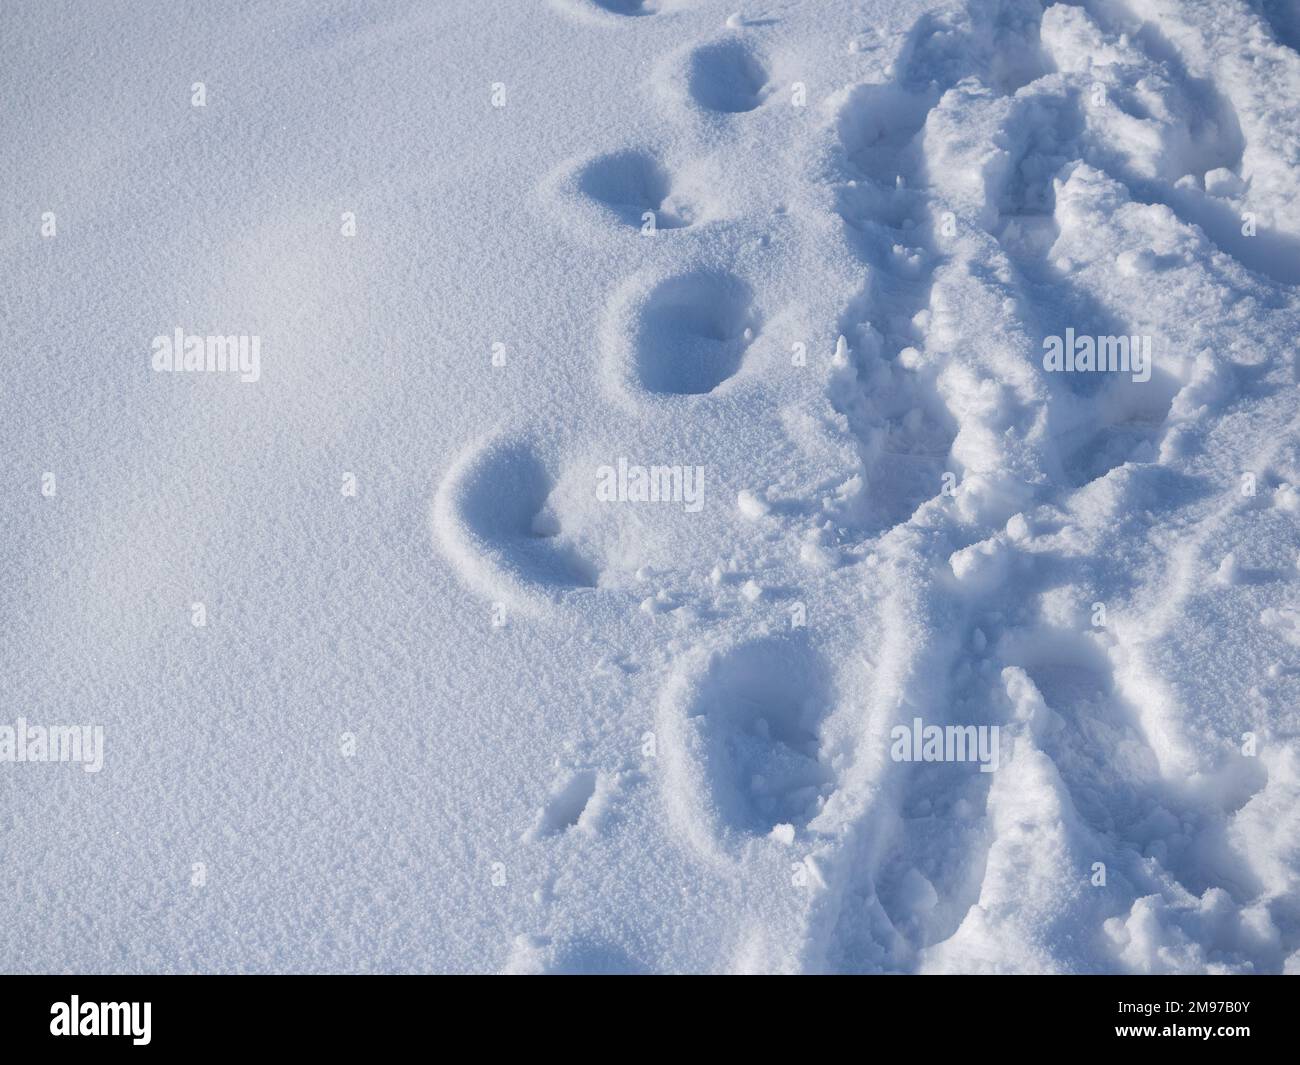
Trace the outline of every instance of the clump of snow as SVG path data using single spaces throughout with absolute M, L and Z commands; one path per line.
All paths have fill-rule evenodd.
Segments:
M 737 497 L 737 507 L 744 516 L 751 520 L 757 520 L 767 514 L 770 508 L 766 501 L 749 490 L 742 490 Z

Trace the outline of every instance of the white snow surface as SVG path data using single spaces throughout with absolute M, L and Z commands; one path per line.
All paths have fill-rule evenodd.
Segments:
M 0 725 L 102 725 L 104 766 L 0 761 L 0 967 L 7 971 L 934 972 L 1300 972 L 1300 12 L 1293 0 L 532 0 L 96 3 L 8 0 L 0 8 L 1 472 Z M 152 341 L 176 331 L 260 337 L 260 377 L 154 371 Z M 999 765 L 896 759 L 891 736 L 914 722 L 998 728 Z M 1044 339 L 1072 335 L 1151 338 L 1151 374 L 1047 370 Z M 628 479 L 655 465 L 697 474 L 698 503 L 638 501 Z M 601 498 L 600 479 L 623 463 L 620 497 Z

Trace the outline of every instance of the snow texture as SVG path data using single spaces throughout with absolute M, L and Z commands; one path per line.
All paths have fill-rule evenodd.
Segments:
M 1 393 L 0 967 L 7 971 L 935 972 L 1300 973 L 1300 10 L 1292 0 L 534 0 L 130 4 L 11 0 L 0 9 L 0 321 L 7 382 Z M 102 726 L 102 768 L 43 757 L 30 728 Z M 954 740 L 996 740 L 996 765 L 953 754 Z

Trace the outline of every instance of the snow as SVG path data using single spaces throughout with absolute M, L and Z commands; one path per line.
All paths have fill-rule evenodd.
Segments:
M 21 1 L 0 12 L 0 254 L 4 271 L 0 654 L 0 967 L 7 971 L 940 972 L 1300 972 L 1300 359 L 1300 16 L 1273 0 L 900 0 L 636 0 L 122 5 Z M 183 337 L 258 339 L 258 373 L 154 371 L 152 343 Z M 997 764 L 890 757 L 892 729 L 998 729 Z M 103 728 L 100 771 L 18 756 L 17 722 Z

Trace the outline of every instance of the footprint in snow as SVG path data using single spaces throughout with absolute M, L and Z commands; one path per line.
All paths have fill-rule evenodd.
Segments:
M 586 21 L 604 21 L 616 23 L 627 17 L 639 17 L 657 14 L 663 5 L 662 0 L 550 0 L 553 4 L 573 17 Z
M 682 673 L 667 686 L 659 709 L 667 804 L 682 831 L 702 850 L 712 854 L 736 841 L 767 836 L 780 826 L 802 827 L 816 814 L 833 786 L 833 774 L 822 759 L 820 729 L 833 704 L 824 665 L 805 640 L 789 637 L 760 638 L 712 656 L 699 671 Z
M 590 832 L 596 831 L 607 804 L 611 786 L 607 777 L 593 769 L 585 769 L 572 772 L 557 782 L 524 838 L 528 842 L 560 835 L 572 829 Z
M 596 586 L 597 570 L 563 541 L 557 520 L 546 505 L 554 482 L 528 440 L 514 438 L 496 438 L 474 445 L 455 462 L 434 494 L 432 525 L 436 542 L 466 582 L 484 595 L 532 614 L 559 593 Z
M 658 5 L 648 0 L 590 0 L 595 6 L 616 15 L 627 16 L 646 16 L 656 13 Z
M 631 326 L 628 374 L 634 386 L 649 393 L 674 396 L 699 395 L 714 391 L 737 372 L 758 331 L 759 319 L 753 307 L 753 294 L 748 284 L 726 271 L 699 269 L 664 279 L 638 301 L 635 322 Z
M 728 39 L 698 47 L 689 57 L 687 68 L 687 86 L 690 96 L 699 107 L 712 112 L 730 114 L 749 112 L 757 108 L 770 93 L 766 68 L 752 47 L 740 39 Z
M 689 225 L 690 210 L 676 202 L 668 172 L 650 153 L 635 149 L 625 149 L 596 157 L 582 167 L 577 176 L 577 191 L 628 225 L 643 230 L 649 221 L 655 229 L 674 229 Z

